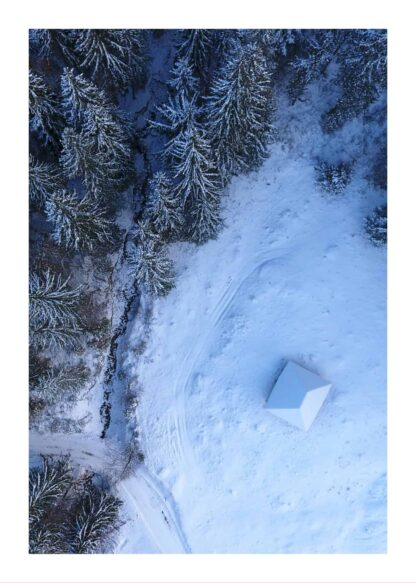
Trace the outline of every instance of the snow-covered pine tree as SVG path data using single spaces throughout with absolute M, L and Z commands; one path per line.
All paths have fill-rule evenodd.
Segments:
M 62 125 L 61 113 L 58 100 L 46 83 L 42 77 L 33 71 L 29 71 L 29 121 L 31 131 L 35 133 L 41 142 L 46 145 L 57 146 Z
M 72 478 L 70 468 L 66 460 L 60 460 L 53 462 L 48 457 L 43 457 L 43 464 L 42 468 L 35 467 L 30 470 L 29 477 L 29 523 L 30 525 L 37 521 L 41 520 L 43 516 L 51 505 L 57 503 L 69 487 Z
M 343 92 L 333 108 L 324 115 L 322 122 L 323 129 L 328 132 L 335 131 L 348 121 L 361 114 L 387 90 L 387 30 L 379 30 L 365 29 L 348 31 L 345 37 L 345 41 L 337 56 L 339 64 L 339 73 L 337 77 L 337 81 Z
M 59 401 L 64 395 L 75 394 L 84 386 L 88 378 L 88 369 L 82 365 L 56 368 L 56 367 L 49 368 L 43 373 L 36 376 L 30 374 L 29 381 L 30 397 L 43 402 L 49 405 L 53 405 Z
M 221 223 L 219 212 L 220 200 L 220 190 L 219 177 L 212 159 L 211 147 L 203 131 L 202 127 L 195 125 L 186 131 L 177 139 L 173 153 L 176 161 L 175 168 L 176 189 L 183 202 L 184 207 L 189 214 L 190 218 L 189 230 L 192 240 L 198 243 L 202 243 L 216 236 Z
M 64 533 L 57 528 L 50 519 L 50 512 L 52 508 L 60 503 L 71 484 L 72 472 L 65 458 L 53 461 L 43 455 L 43 463 L 42 468 L 36 467 L 31 469 L 29 473 L 29 554 L 63 553 L 67 551 L 65 542 Z
M 29 554 L 59 554 L 67 552 L 67 546 L 64 539 L 63 533 L 59 532 L 56 528 L 51 528 L 51 526 L 47 526 L 40 520 L 32 523 L 29 528 Z
M 253 43 L 259 46 L 267 58 L 271 67 L 275 67 L 279 58 L 287 56 L 292 47 L 297 43 L 300 36 L 300 31 L 295 29 L 247 29 L 238 31 L 238 35 L 243 43 Z
M 119 517 L 119 512 L 122 502 L 111 494 L 100 490 L 92 484 L 90 484 L 80 502 L 72 523 L 70 529 L 70 552 L 77 554 L 95 553 L 104 550 L 103 546 L 108 539 L 114 532 L 118 530 L 121 524 Z
M 233 175 L 256 167 L 267 157 L 267 147 L 271 130 L 272 101 L 271 76 L 267 66 L 266 58 L 259 47 L 253 44 L 242 46 L 238 43 L 234 43 L 233 52 L 214 80 L 210 94 L 207 100 L 207 111 L 211 141 L 222 180 L 225 184 Z
M 71 289 L 68 284 L 69 280 L 62 280 L 60 275 L 56 276 L 48 270 L 39 275 L 31 274 L 29 278 L 29 338 L 31 346 L 42 350 L 49 347 L 61 348 L 67 346 L 74 346 L 78 343 L 81 332 L 80 321 L 76 311 L 81 291 L 79 287 Z
M 168 102 L 156 108 L 161 115 L 162 121 L 150 121 L 149 126 L 156 129 L 169 138 L 164 147 L 162 153 L 163 157 L 171 163 L 175 158 L 176 142 L 186 131 L 198 123 L 197 120 L 200 114 L 200 110 L 196 104 L 196 94 L 189 99 L 183 94 L 177 96 L 173 99 L 169 97 Z
M 381 205 L 383 206 L 376 207 L 369 216 L 365 219 L 365 233 L 367 238 L 376 246 L 381 246 L 386 245 L 387 241 L 387 205 Z
M 68 64 L 74 64 L 74 43 L 78 31 L 73 29 L 29 29 L 30 56 L 36 56 L 42 59 L 50 59 L 54 57 L 62 60 Z
M 131 147 L 133 132 L 130 122 L 121 113 L 106 97 L 101 90 L 82 75 L 75 75 L 73 71 L 66 69 L 63 74 L 61 80 L 64 113 L 70 127 L 65 128 L 62 137 L 62 147 L 61 164 L 68 178 L 81 178 L 89 192 L 95 195 L 118 192 L 124 190 L 134 174 L 133 154 Z
M 30 320 L 55 321 L 66 323 L 75 324 L 77 320 L 76 311 L 76 307 L 79 302 L 81 295 L 81 285 L 74 288 L 69 287 L 69 278 L 64 280 L 60 274 L 56 275 L 49 270 L 47 270 L 41 274 L 31 273 L 29 277 L 29 298 Z
M 142 84 L 146 77 L 147 55 L 147 46 L 146 31 L 135 29 L 84 29 L 79 32 L 76 47 L 79 63 L 79 68 L 87 73 L 94 82 L 116 93 L 125 91 L 129 86 Z
M 112 223 L 106 218 L 106 214 L 97 201 L 87 195 L 80 199 L 75 191 L 60 190 L 53 193 L 45 203 L 46 218 L 54 225 L 52 236 L 57 243 L 69 249 L 78 250 L 84 248 L 93 249 L 95 245 L 111 241 L 111 229 Z
M 173 89 L 176 95 L 189 101 L 197 91 L 198 87 L 198 82 L 196 78 L 193 74 L 193 70 L 187 57 L 183 57 L 177 59 L 171 71 L 171 79 L 167 82 Z
M 86 109 L 92 106 L 98 106 L 105 107 L 109 109 L 113 107 L 110 103 L 104 92 L 90 81 L 82 74 L 76 74 L 74 69 L 64 68 L 61 78 L 61 86 L 62 106 L 66 120 L 73 127 L 81 129 Z
M 137 244 L 132 247 L 128 254 L 128 261 L 130 265 L 130 273 L 134 280 L 138 285 L 142 286 L 146 292 L 153 296 L 160 296 L 167 295 L 174 286 L 174 280 L 173 263 L 168 257 L 166 249 L 161 240 L 160 236 L 151 231 L 150 225 L 139 226 L 137 233 Z
M 298 37 L 299 54 L 290 62 L 290 76 L 288 84 L 288 93 L 293 103 L 302 98 L 306 89 L 307 85 L 319 77 L 325 74 L 331 62 L 336 59 L 348 37 L 350 31 L 339 29 L 333 29 L 331 30 L 304 30 Z
M 205 77 L 209 64 L 210 56 L 215 36 L 215 30 L 203 29 L 184 29 L 182 32 L 182 40 L 178 47 L 178 55 L 185 58 L 193 68 L 194 72 L 198 74 L 199 77 Z
M 169 238 L 175 238 L 180 232 L 184 221 L 183 212 L 183 201 L 173 183 L 165 172 L 157 172 L 150 181 L 149 186 L 149 193 L 146 201 L 145 216 L 156 232 L 162 236 Z
M 78 132 L 70 127 L 64 129 L 62 136 L 62 151 L 60 159 L 60 164 L 63 171 L 67 178 L 72 179 L 78 178 L 82 180 L 85 187 L 92 195 L 97 197 L 110 191 L 111 185 L 108 178 L 109 170 L 104 162 L 98 158 L 94 147 L 94 143 L 90 136 L 84 131 Z M 111 162 L 111 169 L 113 166 L 113 162 Z
M 39 162 L 35 157 L 30 154 L 29 157 L 29 195 L 30 199 L 43 204 L 48 197 L 55 191 L 63 188 L 64 183 L 61 171 L 59 167 L 53 164 L 44 162 Z

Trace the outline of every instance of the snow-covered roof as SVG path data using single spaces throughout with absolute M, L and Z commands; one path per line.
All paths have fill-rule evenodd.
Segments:
M 271 413 L 306 431 L 308 430 L 318 413 L 329 391 L 331 384 L 324 380 L 318 375 L 289 360 L 275 384 L 266 404 Z

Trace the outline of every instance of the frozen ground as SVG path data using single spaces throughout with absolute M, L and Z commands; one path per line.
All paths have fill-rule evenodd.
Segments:
M 151 335 L 145 353 L 139 356 L 132 349 L 125 358 L 141 385 L 138 425 L 149 479 L 156 480 L 163 499 L 169 499 L 188 553 L 348 553 L 385 553 L 386 549 L 386 250 L 374 247 L 362 237 L 363 220 L 371 209 L 384 201 L 381 193 L 365 181 L 367 147 L 377 136 L 377 127 L 362 128 L 358 121 L 348 125 L 345 130 L 331 139 L 321 133 L 317 122 L 323 96 L 311 94 L 311 103 L 283 109 L 278 124 L 282 140 L 271 147 L 271 155 L 258 172 L 234 180 L 224 203 L 225 227 L 217 239 L 201 247 L 182 243 L 170 247 L 177 271 L 177 285 L 167 298 L 155 301 Z M 306 434 L 273 417 L 263 405 L 286 359 L 294 360 L 329 380 L 334 386 L 311 430 Z M 317 191 L 314 178 L 314 156 L 323 152 L 344 158 L 358 157 L 353 180 L 343 195 L 332 199 Z M 123 529 L 119 552 L 179 552 L 173 548 L 153 543 L 145 543 L 139 522 L 130 521 Z M 129 342 L 135 346 L 134 325 Z

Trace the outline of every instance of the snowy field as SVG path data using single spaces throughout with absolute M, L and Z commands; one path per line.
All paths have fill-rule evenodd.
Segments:
M 156 300 L 149 341 L 143 355 L 134 350 L 140 336 L 140 321 L 132 332 L 126 362 L 137 379 L 140 398 L 137 416 L 147 475 L 156 482 L 174 510 L 186 553 L 386 553 L 386 251 L 371 245 L 362 235 L 364 218 L 382 201 L 382 193 L 365 181 L 368 143 L 377 138 L 375 128 L 353 121 L 332 137 L 322 134 L 318 124 L 320 109 L 325 110 L 324 96 L 311 92 L 309 103 L 277 108 L 278 130 L 283 137 L 270 147 L 270 156 L 259 171 L 233 180 L 224 201 L 225 226 L 216 240 L 199 247 L 183 242 L 170 246 L 177 276 L 176 288 L 165 298 Z M 305 433 L 276 418 L 265 409 L 265 402 L 286 360 L 293 360 L 325 378 L 334 385 L 309 433 Z M 327 196 L 317 190 L 314 169 L 315 155 L 322 153 L 358 158 L 352 181 L 342 196 Z M 128 521 L 122 531 L 118 552 L 170 552 L 146 538 L 140 519 Z

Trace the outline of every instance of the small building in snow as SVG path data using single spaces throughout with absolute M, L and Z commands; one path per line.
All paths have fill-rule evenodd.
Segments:
M 282 372 L 276 382 L 266 404 L 266 408 L 272 413 L 278 417 L 306 431 L 308 430 L 318 413 L 330 389 L 331 384 L 324 380 L 318 375 L 309 371 L 296 363 L 289 361 L 285 366 Z

